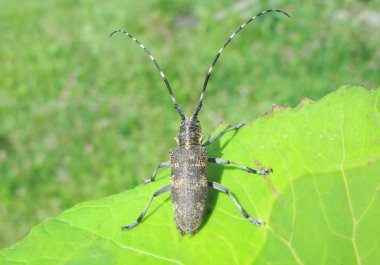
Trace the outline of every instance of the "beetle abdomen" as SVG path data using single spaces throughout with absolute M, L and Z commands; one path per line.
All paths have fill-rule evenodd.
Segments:
M 182 146 L 177 149 L 172 149 L 170 152 L 171 166 L 171 198 L 175 217 L 175 221 L 179 230 L 183 233 L 190 233 L 196 231 L 202 223 L 204 213 L 206 208 L 208 184 L 207 183 L 207 149 L 201 146 L 191 146 L 187 148 Z

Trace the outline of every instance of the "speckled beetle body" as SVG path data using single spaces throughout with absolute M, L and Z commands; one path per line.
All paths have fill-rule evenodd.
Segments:
M 151 197 L 146 207 L 134 223 L 126 226 L 122 226 L 122 230 L 129 230 L 137 226 L 143 219 L 154 197 L 171 190 L 171 197 L 176 225 L 181 234 L 192 233 L 198 230 L 202 222 L 206 208 L 208 188 L 212 188 L 228 194 L 235 205 L 246 219 L 257 225 L 264 223 L 249 216 L 243 209 L 237 201 L 230 190 L 216 182 L 208 181 L 207 170 L 208 163 L 225 164 L 230 164 L 251 173 L 262 175 L 266 175 L 272 172 L 272 168 L 256 170 L 225 159 L 208 157 L 206 146 L 210 144 L 222 135 L 227 132 L 239 129 L 244 126 L 243 122 L 220 132 L 203 143 L 203 137 L 201 129 L 201 125 L 198 119 L 198 114 L 202 106 L 204 96 L 208 81 L 215 65 L 223 50 L 230 42 L 243 28 L 257 17 L 273 11 L 283 14 L 289 17 L 284 11 L 274 9 L 270 9 L 262 12 L 252 17 L 239 27 L 226 41 L 215 57 L 206 75 L 200 98 L 196 106 L 193 114 L 188 119 L 176 101 L 168 81 L 157 61 L 144 45 L 130 34 L 122 30 L 114 31 L 111 36 L 115 33 L 119 32 L 129 37 L 145 51 L 153 62 L 164 81 L 172 100 L 174 107 L 182 119 L 179 132 L 176 138 L 178 148 L 170 150 L 170 160 L 162 163 L 158 164 L 150 179 L 144 181 L 146 184 L 154 181 L 159 168 L 171 166 L 171 183 L 156 191 Z
M 178 142 L 179 148 L 170 150 L 171 176 L 171 198 L 174 212 L 175 220 L 178 230 L 182 233 L 190 233 L 196 231 L 202 223 L 207 201 L 208 182 L 207 177 L 207 164 L 208 162 L 207 149 L 201 145 L 202 141 L 200 122 L 191 118 L 182 122 L 179 136 L 176 138 Z

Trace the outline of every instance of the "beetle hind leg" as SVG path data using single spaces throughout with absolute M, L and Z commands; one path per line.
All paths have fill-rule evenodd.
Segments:
M 170 185 L 167 185 L 162 188 L 153 193 L 153 194 L 150 199 L 149 202 L 143 211 L 140 215 L 135 222 L 129 225 L 123 226 L 120 228 L 123 230 L 129 230 L 137 226 L 142 220 L 146 214 L 147 211 L 149 207 L 152 202 L 153 198 L 165 192 L 170 190 Z
M 262 224 L 264 224 L 264 222 L 256 219 L 248 215 L 239 203 L 238 203 L 236 199 L 233 195 L 231 191 L 222 185 L 216 182 L 208 182 L 209 187 L 213 187 L 212 188 L 225 193 L 229 195 L 235 205 L 239 210 L 243 216 L 251 222 L 258 226 L 259 226 Z

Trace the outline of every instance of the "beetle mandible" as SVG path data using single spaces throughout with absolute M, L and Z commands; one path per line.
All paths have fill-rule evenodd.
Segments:
M 146 184 L 154 181 L 159 168 L 171 166 L 171 183 L 156 191 L 151 197 L 146 207 L 134 223 L 126 226 L 121 226 L 122 230 L 135 228 L 142 221 L 154 197 L 170 190 L 175 219 L 176 224 L 180 234 L 193 233 L 199 228 L 202 222 L 206 207 L 208 188 L 209 187 L 228 194 L 243 216 L 251 222 L 258 226 L 264 222 L 260 221 L 248 215 L 237 201 L 230 190 L 216 182 L 208 181 L 207 176 L 207 162 L 219 164 L 230 164 L 251 173 L 262 175 L 266 175 L 273 171 L 271 168 L 258 170 L 227 160 L 219 158 L 208 158 L 206 146 L 214 141 L 226 132 L 239 129 L 246 124 L 242 123 L 232 126 L 225 130 L 220 132 L 203 143 L 203 137 L 201 129 L 201 125 L 198 119 L 198 114 L 202 106 L 205 91 L 214 66 L 224 49 L 236 35 L 248 24 L 256 18 L 262 15 L 273 11 L 289 16 L 288 14 L 281 10 L 275 9 L 271 9 L 263 11 L 252 17 L 243 24 L 230 36 L 216 55 L 206 75 L 200 98 L 191 117 L 186 117 L 181 108 L 176 101 L 168 81 L 157 61 L 145 46 L 129 33 L 123 30 L 117 30 L 112 32 L 110 36 L 117 32 L 119 32 L 127 36 L 140 46 L 150 58 L 159 72 L 168 90 L 175 108 L 181 118 L 179 133 L 175 139 L 178 145 L 178 148 L 170 150 L 170 161 L 168 161 L 158 164 L 150 179 L 144 181 Z

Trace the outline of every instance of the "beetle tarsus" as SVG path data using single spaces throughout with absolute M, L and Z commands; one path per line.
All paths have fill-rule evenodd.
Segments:
M 259 226 L 263 224 L 265 224 L 265 222 L 260 220 L 257 220 L 251 217 L 248 217 L 248 220 L 253 223 L 257 226 Z
M 268 174 L 273 173 L 273 169 L 271 168 L 267 168 L 269 169 L 265 169 L 257 171 L 256 170 L 256 174 L 263 175 L 270 175 Z

